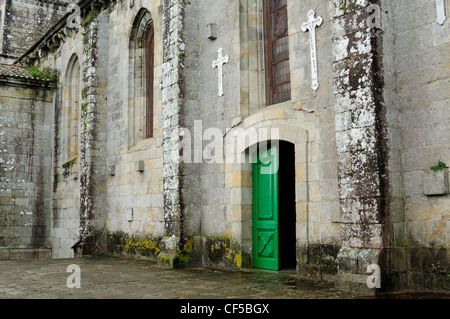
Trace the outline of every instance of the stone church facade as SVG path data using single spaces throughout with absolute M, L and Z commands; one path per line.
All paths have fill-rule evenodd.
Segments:
M 32 26 L 40 36 L 32 41 L 9 35 L 21 23 L 12 19 L 8 8 L 43 6 L 37 1 L 0 1 L 0 16 L 3 63 L 0 70 L 0 179 L 0 259 L 31 258 L 65 258 L 93 254 L 137 255 L 171 267 L 195 265 L 235 268 L 296 269 L 299 274 L 334 280 L 342 289 L 367 289 L 368 275 L 379 274 L 382 290 L 411 288 L 448 291 L 450 285 L 449 164 L 450 34 L 448 20 L 437 22 L 437 17 L 449 14 L 450 2 L 444 1 L 444 12 L 435 1 L 339 0 L 201 0 L 83 0 L 67 11 L 68 2 L 51 3 L 44 1 L 48 15 L 54 19 L 50 27 Z

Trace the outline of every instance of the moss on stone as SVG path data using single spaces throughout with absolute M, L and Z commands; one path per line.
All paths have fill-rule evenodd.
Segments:
M 86 26 L 100 14 L 100 12 L 94 9 L 95 10 L 91 10 L 84 20 L 82 22 L 82 26 L 84 27 Z
M 58 84 L 59 78 L 57 74 L 49 71 L 41 70 L 38 65 L 26 68 L 31 72 L 29 76 L 33 77 L 48 81 L 51 84 L 52 90 L 56 90 L 58 88 Z
M 206 241 L 207 253 L 209 261 L 214 264 L 222 264 L 223 266 L 235 268 L 241 268 L 246 265 L 250 265 L 249 258 L 241 249 L 240 245 L 236 243 L 232 242 L 230 234 L 224 234 L 224 237 L 209 237 Z
M 132 255 L 136 254 L 149 257 L 152 256 L 157 256 L 161 250 L 159 246 L 158 242 L 148 238 L 128 237 L 130 238 L 120 238 L 120 248 L 125 252 Z
M 177 254 L 174 258 L 173 262 L 173 266 L 176 268 L 182 267 L 188 265 L 192 258 L 191 257 L 193 250 L 193 239 L 189 239 L 184 245 L 182 251 Z
M 77 162 L 78 158 L 79 157 L 75 157 L 67 161 L 62 165 L 65 169 L 70 167 Z

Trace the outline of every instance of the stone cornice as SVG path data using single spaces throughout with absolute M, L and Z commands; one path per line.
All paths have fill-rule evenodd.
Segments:
M 65 39 L 73 34 L 75 31 L 67 26 L 67 20 L 72 14 L 72 12 L 68 12 L 58 21 L 35 43 L 24 53 L 17 59 L 15 63 L 19 63 L 23 65 L 32 65 L 35 61 L 45 57 L 51 49 L 58 48 Z M 81 15 L 81 19 L 87 16 L 91 10 L 95 9 L 102 11 L 107 8 L 110 2 L 115 0 L 81 0 L 76 4 L 80 7 Z

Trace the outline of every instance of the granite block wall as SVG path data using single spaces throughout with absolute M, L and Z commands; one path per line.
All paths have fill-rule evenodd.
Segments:
M 51 192 L 52 117 L 53 113 L 53 93 L 47 85 L 37 80 L 31 80 L 8 78 L 0 78 L 0 85 L 0 183 L 0 259 L 47 258 L 51 256 L 50 243 L 52 199 Z

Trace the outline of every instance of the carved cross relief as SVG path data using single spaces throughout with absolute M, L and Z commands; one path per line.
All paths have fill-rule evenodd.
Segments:
M 446 18 L 445 5 L 444 0 L 436 0 L 437 14 L 437 22 L 442 25 L 443 25 L 446 20 Z
M 223 88 L 223 64 L 228 63 L 229 59 L 228 55 L 224 56 L 222 55 L 223 49 L 219 47 L 218 54 L 218 59 L 213 61 L 212 63 L 212 67 L 214 68 L 218 67 L 218 94 L 220 97 L 224 95 Z
M 309 31 L 310 47 L 311 62 L 312 84 L 312 89 L 316 91 L 319 86 L 317 66 L 316 43 L 316 28 L 322 24 L 323 20 L 322 17 L 314 18 L 315 14 L 314 10 L 310 9 L 308 15 L 308 21 L 302 24 L 302 30 L 304 32 Z

